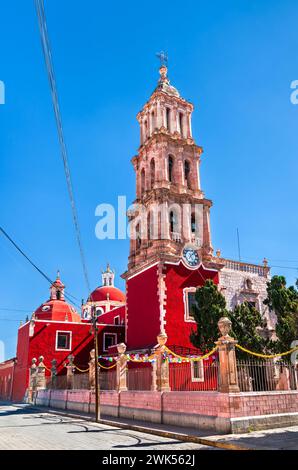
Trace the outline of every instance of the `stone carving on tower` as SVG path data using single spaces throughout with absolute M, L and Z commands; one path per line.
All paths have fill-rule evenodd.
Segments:
M 149 99 L 137 116 L 140 127 L 140 146 L 137 154 L 132 160 L 136 176 L 136 198 L 133 209 L 128 212 L 131 233 L 130 252 L 128 266 L 129 271 L 136 271 L 142 266 L 150 263 L 156 259 L 160 260 L 177 262 L 182 258 L 191 267 L 211 261 L 213 250 L 211 243 L 209 213 L 212 202 L 204 197 L 200 184 L 200 160 L 203 149 L 194 142 L 191 124 L 193 105 L 181 97 L 176 88 L 171 85 L 167 73 L 167 67 L 163 64 L 159 70 L 160 76 L 157 86 Z

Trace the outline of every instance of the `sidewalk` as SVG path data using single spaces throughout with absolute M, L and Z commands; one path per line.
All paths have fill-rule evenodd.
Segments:
M 176 439 L 188 442 L 195 442 L 216 448 L 234 450 L 298 450 L 298 426 L 271 429 L 242 434 L 211 435 L 210 432 L 191 428 L 183 428 L 170 425 L 134 421 L 122 418 L 102 417 L 99 424 L 104 424 L 121 428 L 134 430 Z M 31 407 L 45 412 L 83 419 L 94 423 L 92 416 L 87 414 L 79 413 L 73 411 L 69 412 L 45 407 Z

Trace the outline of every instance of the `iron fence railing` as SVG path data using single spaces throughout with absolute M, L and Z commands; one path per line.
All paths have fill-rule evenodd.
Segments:
M 219 368 L 218 361 L 203 361 L 193 361 L 189 363 L 175 364 L 170 364 L 169 371 L 169 381 L 171 390 L 176 391 L 218 391 L 219 375 Z
M 258 391 L 293 390 L 298 390 L 298 366 L 287 362 L 270 359 L 264 360 L 255 359 L 251 360 L 236 360 L 239 387 L 241 392 Z M 174 363 L 169 363 L 169 381 L 170 389 L 174 391 L 215 391 L 219 390 L 219 377 L 220 371 L 218 359 L 212 361 L 208 360 Z M 137 366 L 127 368 L 127 388 L 132 391 L 153 390 L 153 369 L 151 364 L 140 364 Z M 60 375 L 46 378 L 46 388 L 56 390 L 75 389 L 90 390 L 90 382 L 89 373 L 83 373 L 75 372 L 71 380 L 67 379 L 67 375 Z M 111 370 L 101 370 L 99 374 L 99 386 L 101 391 L 117 389 L 117 374 L 115 368 Z
M 114 369 L 112 370 L 100 370 L 99 377 L 99 386 L 100 390 L 116 390 L 117 381 L 116 370 Z
M 237 368 L 240 391 L 264 391 L 287 390 L 298 390 L 298 371 L 296 366 L 290 363 L 269 359 L 267 360 L 237 360 Z
M 127 384 L 128 390 L 134 391 L 148 390 L 152 390 L 152 367 L 142 365 L 141 367 L 135 368 L 128 368 L 127 374 Z

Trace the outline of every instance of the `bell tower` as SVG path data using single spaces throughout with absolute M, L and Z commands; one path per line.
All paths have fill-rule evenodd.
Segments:
M 160 77 L 151 97 L 136 116 L 140 127 L 140 145 L 137 155 L 131 158 L 136 177 L 136 198 L 132 207 L 128 212 L 130 227 L 130 250 L 127 270 L 122 276 L 126 281 L 126 342 L 130 349 L 152 347 L 156 342 L 156 336 L 161 332 L 166 332 L 168 336 L 168 344 L 191 348 L 190 335 L 193 324 L 188 306 L 191 305 L 191 296 L 198 286 L 202 286 L 207 278 L 218 282 L 218 264 L 214 257 L 211 242 L 209 214 L 212 202 L 204 196 L 200 182 L 200 163 L 202 148 L 194 142 L 192 131 L 192 121 L 193 104 L 181 97 L 177 89 L 170 84 L 166 66 L 163 62 L 159 70 Z
M 158 258 L 177 261 L 183 254 L 184 247 L 191 247 L 197 254 L 198 261 L 206 261 L 212 257 L 213 250 L 211 244 L 210 233 L 209 212 L 212 202 L 204 197 L 200 183 L 200 159 L 203 149 L 193 141 L 191 121 L 193 109 L 193 105 L 181 97 L 177 89 L 171 85 L 167 73 L 167 68 L 164 64 L 159 69 L 160 77 L 157 85 L 149 100 L 138 114 L 137 119 L 140 126 L 140 145 L 138 153 L 132 160 L 136 176 L 136 198 L 133 210 L 129 211 L 129 216 L 131 231 L 131 241 L 128 268 L 133 270 Z

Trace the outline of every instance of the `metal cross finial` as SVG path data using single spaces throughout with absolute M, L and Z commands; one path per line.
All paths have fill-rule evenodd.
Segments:
M 162 66 L 167 65 L 168 61 L 168 56 L 166 52 L 162 51 L 158 52 L 160 53 L 156 53 L 156 55 L 159 59 L 160 61 L 160 65 Z

